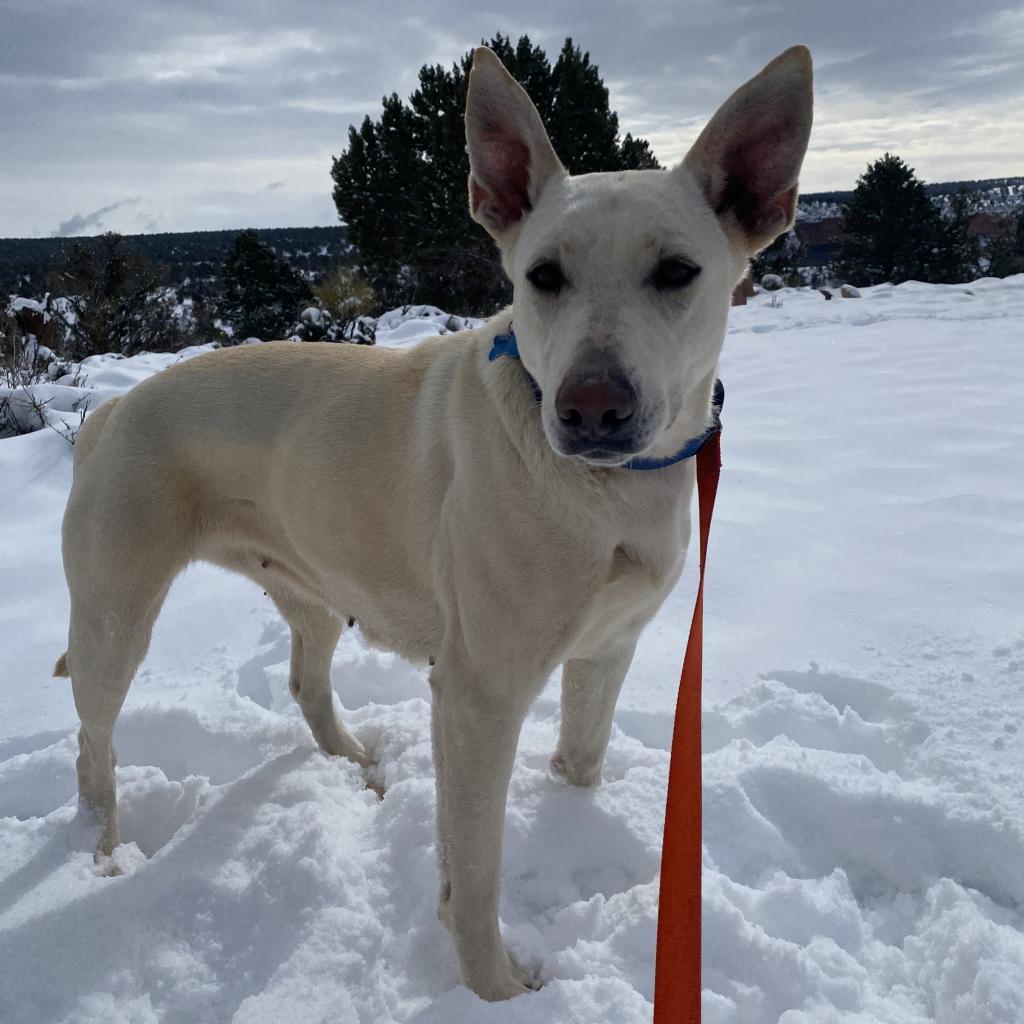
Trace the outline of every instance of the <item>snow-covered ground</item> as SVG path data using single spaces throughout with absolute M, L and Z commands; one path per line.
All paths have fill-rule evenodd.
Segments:
M 1014 1024 L 1024 1012 L 1024 277 L 947 287 L 911 283 L 826 302 L 816 291 L 784 291 L 734 310 L 721 374 L 727 383 L 725 465 L 709 564 L 705 665 L 705 1020 L 710 1024 Z M 341 1024 L 636 1024 L 650 1020 L 660 835 L 671 713 L 694 584 L 689 572 L 644 636 L 620 702 L 602 789 L 585 793 L 558 784 L 545 769 L 556 733 L 558 698 L 554 685 L 539 699 L 525 728 L 509 801 L 501 920 L 510 947 L 546 982 L 541 992 L 502 1005 L 484 1005 L 459 985 L 452 946 L 435 917 L 434 800 L 424 671 L 365 647 L 356 631 L 344 636 L 333 663 L 337 696 L 356 732 L 378 751 L 388 790 L 380 803 L 352 765 L 320 755 L 286 693 L 288 634 L 264 595 L 245 580 L 197 566 L 176 582 L 118 727 L 124 875 L 98 878 L 74 822 L 75 714 L 67 681 L 49 676 L 65 641 L 67 598 L 59 559 L 59 524 L 70 480 L 71 448 L 52 430 L 0 442 L 0 1016 L 4 1024 L 198 1022 Z M 83 368 L 102 395 L 122 390 L 179 357 L 148 355 L 129 360 L 99 359 Z M 378 339 L 409 343 L 443 321 L 383 324 Z

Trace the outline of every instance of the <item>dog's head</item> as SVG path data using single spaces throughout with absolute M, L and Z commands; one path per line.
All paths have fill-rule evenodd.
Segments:
M 541 387 L 543 427 L 554 451 L 603 465 L 620 464 L 637 455 L 668 455 L 708 426 L 711 393 L 732 293 L 754 255 L 794 224 L 798 176 L 813 119 L 811 55 L 803 46 L 788 49 L 731 96 L 715 114 L 682 162 L 671 171 L 630 171 L 569 176 L 554 151 L 534 104 L 489 48 L 475 52 L 466 110 L 471 215 L 495 238 L 514 288 L 514 326 L 523 363 Z

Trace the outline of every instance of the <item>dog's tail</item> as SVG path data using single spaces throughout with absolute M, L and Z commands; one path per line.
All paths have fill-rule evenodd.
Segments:
M 53 675 L 56 678 L 69 678 L 70 674 L 67 661 L 67 651 L 60 656 L 55 665 Z

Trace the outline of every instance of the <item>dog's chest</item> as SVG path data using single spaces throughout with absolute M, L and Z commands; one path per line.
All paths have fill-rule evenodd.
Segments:
M 652 618 L 680 576 L 685 558 L 685 534 L 689 525 L 684 522 L 677 529 L 665 531 L 663 536 L 645 538 L 643 542 L 625 540 L 614 547 L 607 561 L 603 578 L 598 580 L 592 594 L 578 639 L 573 646 L 572 657 L 595 657 L 610 644 L 615 644 L 623 635 L 636 633 Z

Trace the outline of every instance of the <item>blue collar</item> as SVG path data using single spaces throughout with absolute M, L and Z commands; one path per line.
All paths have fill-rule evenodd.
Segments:
M 633 470 L 657 470 L 679 463 L 695 456 L 709 439 L 721 430 L 719 417 L 724 401 L 724 386 L 720 380 L 716 380 L 713 395 L 713 412 L 714 422 L 703 434 L 691 439 L 675 454 L 661 458 L 635 458 L 618 467 Z M 492 345 L 488 358 L 492 362 L 501 357 L 520 359 L 517 340 L 510 326 L 508 333 L 498 335 L 493 338 Z M 541 400 L 542 394 L 537 382 L 525 369 L 537 402 Z

